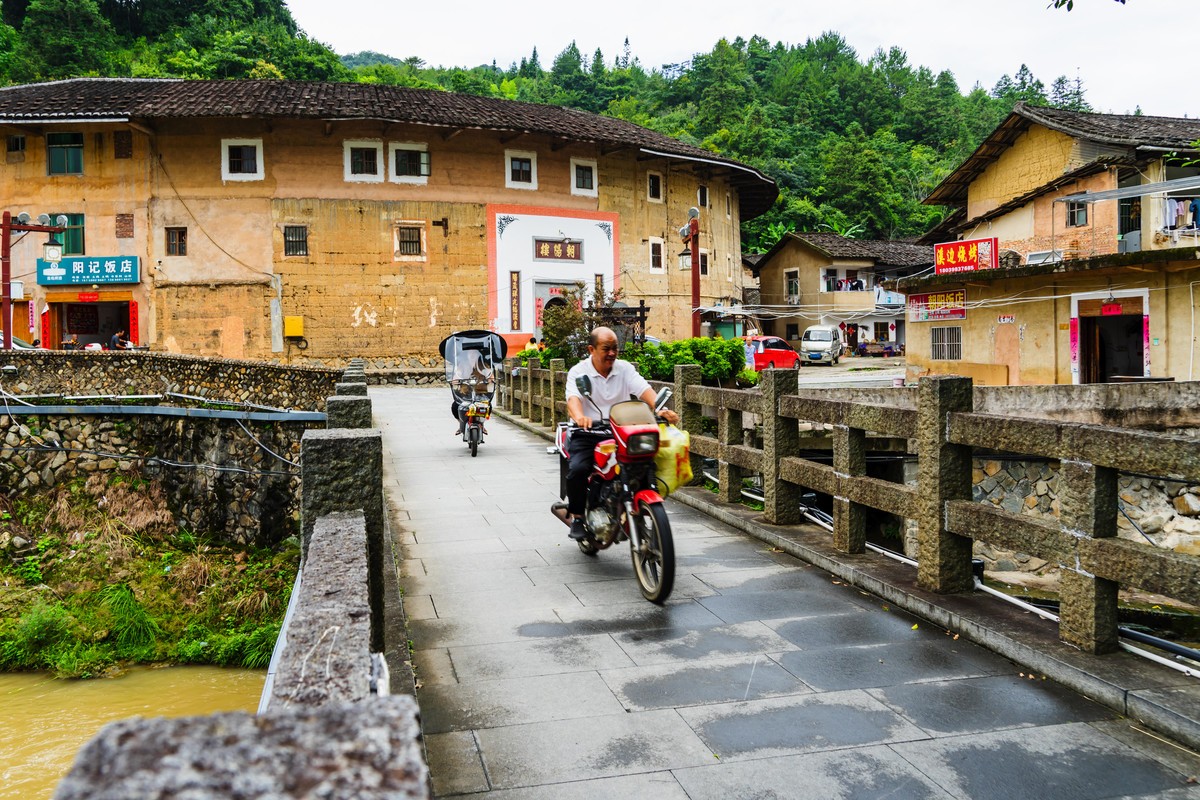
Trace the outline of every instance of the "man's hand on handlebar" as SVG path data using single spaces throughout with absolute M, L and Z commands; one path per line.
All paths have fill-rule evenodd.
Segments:
M 675 412 L 668 409 L 663 409 L 658 415 L 670 425 L 677 425 L 679 422 L 679 415 Z
M 572 419 L 572 423 L 577 427 L 585 430 L 590 429 L 594 425 L 594 421 L 589 417 L 585 415 L 582 415 L 576 419 Z

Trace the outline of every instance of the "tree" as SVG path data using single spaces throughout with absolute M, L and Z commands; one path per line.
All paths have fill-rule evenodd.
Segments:
M 109 56 L 114 47 L 113 28 L 100 13 L 95 0 L 31 0 L 22 25 L 20 40 L 12 66 L 12 75 L 17 81 L 52 80 L 91 74 L 103 74 L 110 61 Z

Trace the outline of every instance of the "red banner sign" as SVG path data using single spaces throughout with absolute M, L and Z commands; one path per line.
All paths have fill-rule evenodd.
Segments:
M 935 274 L 944 274 L 982 270 L 998 268 L 998 238 L 989 238 L 935 244 Z
M 83 303 L 90 303 L 99 302 L 100 294 L 95 292 L 83 293 L 82 292 L 77 294 L 77 301 Z
M 919 294 L 908 295 L 908 321 L 913 322 L 921 322 L 965 319 L 965 290 L 961 289 L 941 293 Z
M 138 305 L 136 301 L 131 300 L 128 304 L 129 311 L 128 332 L 128 340 L 136 345 L 140 339 L 139 332 Z
M 1123 306 L 1119 301 L 1114 303 L 1106 303 L 1101 305 L 1101 316 L 1123 315 Z

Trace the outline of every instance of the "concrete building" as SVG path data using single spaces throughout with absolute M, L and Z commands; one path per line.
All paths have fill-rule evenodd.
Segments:
M 906 339 L 903 314 L 905 299 L 903 295 L 883 287 L 882 282 L 930 270 L 933 263 L 933 247 L 908 242 L 877 240 L 855 240 L 832 233 L 788 233 L 756 261 L 754 268 L 758 274 L 763 333 L 797 341 L 807 326 L 816 324 L 841 326 L 846 335 L 848 349 L 854 350 L 860 342 L 892 343 L 898 348 Z
M 624 121 L 568 109 L 434 91 L 351 83 L 77 79 L 0 89 L 0 124 L 8 144 L 0 178 L 0 208 L 68 217 L 62 263 L 39 261 L 43 239 L 33 234 L 14 245 L 14 275 L 24 282 L 24 300 L 15 304 L 14 333 L 54 344 L 75 333 L 83 341 L 105 341 L 120 327 L 137 343 L 168 351 L 234 357 L 337 362 L 353 354 L 381 362 L 430 361 L 441 338 L 456 329 L 488 327 L 521 344 L 540 332 L 541 311 L 577 284 L 650 305 L 649 332 L 667 339 L 690 333 L 690 276 L 677 268 L 678 231 L 692 205 L 701 208 L 702 305 L 742 296 L 740 222 L 766 211 L 778 193 L 773 181 L 749 167 Z
M 1200 168 L 1196 164 L 1200 120 L 1074 112 L 1019 104 L 977 150 L 932 192 L 925 202 L 955 207 L 951 217 L 923 240 L 935 243 L 936 274 L 903 278 L 892 286 L 907 295 L 907 352 L 910 379 L 923 374 L 963 374 L 985 384 L 1076 384 L 1166 377 L 1188 381 L 1197 376 L 1195 283 L 1200 280 L 1200 211 Z

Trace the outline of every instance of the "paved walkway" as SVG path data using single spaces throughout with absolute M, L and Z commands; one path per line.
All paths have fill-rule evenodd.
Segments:
M 556 498 L 559 473 L 545 441 L 496 418 L 476 459 L 455 435 L 448 390 L 371 387 L 375 418 L 384 435 L 386 492 L 404 557 L 401 574 L 434 789 L 438 797 L 675 799 L 786 798 L 1154 798 L 1200 798 L 1200 787 L 1186 782 L 1200 771 L 1198 756 L 1140 732 L 1107 709 L 913 617 L 680 504 L 668 503 L 677 549 L 678 576 L 673 598 L 661 609 L 640 598 L 626 546 L 589 558 L 580 553 L 547 509 Z

